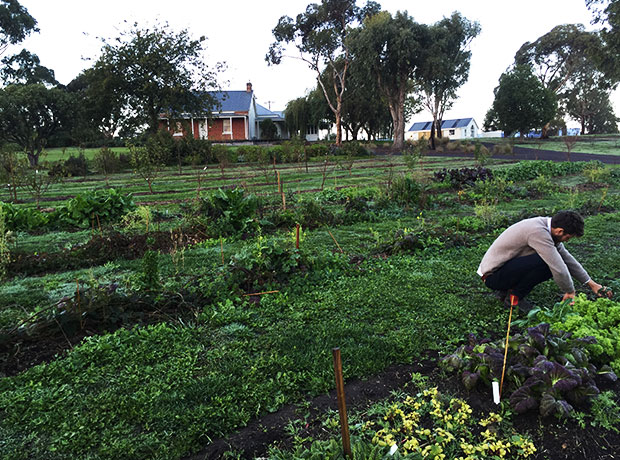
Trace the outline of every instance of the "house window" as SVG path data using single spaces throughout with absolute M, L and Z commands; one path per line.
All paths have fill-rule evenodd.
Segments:
M 231 134 L 232 132 L 231 121 L 230 117 L 229 119 L 223 119 L 223 134 Z
M 313 125 L 309 125 L 307 128 L 307 130 L 306 134 L 309 135 L 316 135 L 317 133 L 317 127 Z
M 454 129 L 450 129 L 449 131 L 449 135 L 455 135 L 455 131 Z
M 178 121 L 175 124 L 173 135 L 174 136 L 183 136 L 183 130 L 182 123 Z
M 475 130 L 473 124 L 471 127 L 471 137 L 474 137 L 475 135 Z

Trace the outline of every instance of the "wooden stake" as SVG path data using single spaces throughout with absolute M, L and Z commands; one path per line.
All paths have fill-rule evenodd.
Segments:
M 280 172 L 278 171 L 276 171 L 277 177 L 278 193 L 281 194 L 282 192 L 280 176 Z
M 81 310 L 80 295 L 80 290 L 79 281 L 76 277 L 76 295 L 77 311 L 79 318 L 80 325 L 80 329 L 83 330 L 84 328 L 83 319 Z
M 329 229 L 327 229 L 327 230 L 329 234 L 332 238 L 337 246 L 341 253 L 345 253 L 344 252 L 333 235 Z
M 223 241 L 222 237 L 220 237 L 221 255 L 222 265 L 226 264 L 225 263 L 224 256 L 223 245 Z
M 268 291 L 255 293 L 245 294 L 242 296 L 255 296 L 267 294 L 276 293 L 281 292 L 278 290 L 274 290 L 272 291 Z
M 296 249 L 299 250 L 300 244 L 300 226 L 298 222 L 296 225 Z
M 351 448 L 346 406 L 343 377 L 340 350 L 338 347 L 332 349 L 336 384 L 338 407 L 340 419 L 343 447 L 344 453 L 346 457 L 352 458 L 352 453 Z

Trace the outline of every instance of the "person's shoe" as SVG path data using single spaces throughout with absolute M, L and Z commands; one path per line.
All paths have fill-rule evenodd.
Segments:
M 511 306 L 511 300 L 514 296 L 514 302 L 513 307 L 517 307 L 520 312 L 526 315 L 531 311 L 534 305 L 528 301 L 524 299 L 519 299 L 518 297 L 508 293 L 504 301 L 504 305 L 508 308 L 512 307 Z
M 505 300 L 508 294 L 508 291 L 504 290 L 497 290 L 493 292 L 494 296 L 501 302 L 505 302 Z

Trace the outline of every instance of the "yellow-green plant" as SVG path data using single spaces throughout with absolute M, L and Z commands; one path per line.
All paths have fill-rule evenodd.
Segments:
M 605 182 L 609 179 L 610 171 L 604 167 L 604 165 L 597 162 L 590 162 L 583 170 L 583 174 L 586 179 L 588 183 L 596 183 Z
M 9 242 L 11 235 L 11 231 L 6 231 L 5 224 L 5 214 L 1 206 L 0 208 L 0 279 L 4 279 L 7 274 L 7 267 L 10 262 L 10 255 Z
M 362 432 L 371 437 L 374 444 L 388 448 L 394 455 L 398 450 L 402 455 L 440 460 L 470 460 L 488 458 L 526 459 L 535 453 L 536 449 L 531 440 L 517 433 L 505 430 L 502 416 L 492 412 L 480 419 L 474 418 L 472 408 L 462 399 L 448 397 L 440 393 L 437 388 L 430 388 L 413 395 L 403 395 L 395 401 L 374 412 L 374 419 L 363 422 Z
M 144 228 L 145 232 L 148 233 L 150 226 L 152 222 L 152 216 L 150 208 L 147 206 L 139 206 L 138 208 L 124 215 L 122 221 L 125 228 L 130 229 L 140 229 Z
M 488 227 L 492 227 L 496 225 L 501 219 L 501 214 L 498 210 L 496 204 L 490 203 L 485 199 L 475 204 L 474 210 L 476 217 L 480 218 L 484 223 Z

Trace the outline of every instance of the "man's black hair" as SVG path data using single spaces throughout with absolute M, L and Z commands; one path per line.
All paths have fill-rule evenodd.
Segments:
M 584 235 L 584 221 L 582 216 L 576 212 L 572 211 L 560 211 L 552 217 L 551 224 L 551 228 L 562 228 L 565 234 L 574 235 L 580 237 Z

